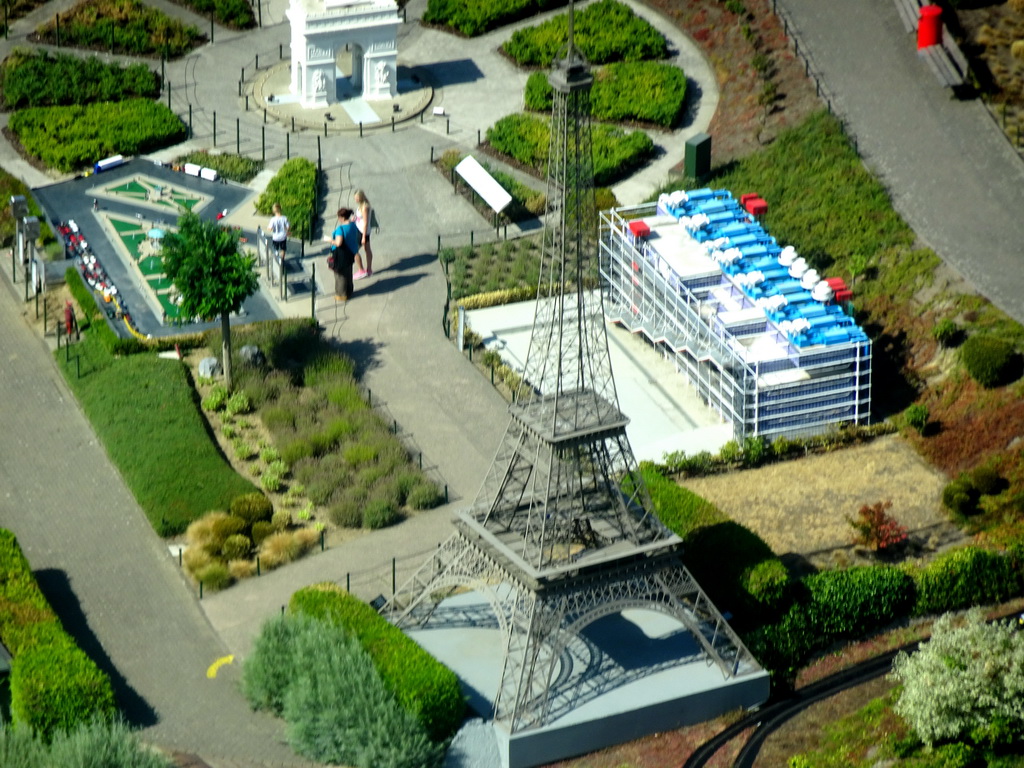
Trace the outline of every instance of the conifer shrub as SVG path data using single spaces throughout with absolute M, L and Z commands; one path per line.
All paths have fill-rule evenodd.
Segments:
M 989 334 L 976 334 L 967 338 L 960 350 L 961 359 L 969 375 L 983 387 L 990 388 L 1008 383 L 1012 372 L 1015 353 L 1014 346 L 1005 340 Z

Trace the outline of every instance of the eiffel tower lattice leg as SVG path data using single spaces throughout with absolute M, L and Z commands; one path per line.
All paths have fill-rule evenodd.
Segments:
M 497 596 L 496 588 L 507 580 L 506 572 L 491 558 L 466 538 L 460 531 L 450 537 L 437 550 L 395 594 L 382 610 L 395 625 L 401 627 L 426 626 L 438 604 L 457 587 L 468 587 L 481 593 L 491 605 L 502 630 L 507 629 L 509 609 L 503 604 L 508 599 Z

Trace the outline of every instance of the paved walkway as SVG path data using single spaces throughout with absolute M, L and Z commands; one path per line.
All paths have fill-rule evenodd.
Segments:
M 315 159 L 319 144 L 327 180 L 326 211 L 349 202 L 355 186 L 368 190 L 383 229 L 375 239 L 375 277 L 357 284 L 358 293 L 345 309 L 323 301 L 317 317 L 358 362 L 375 404 L 385 409 L 448 487 L 452 504 L 199 601 L 112 468 L 41 344 L 20 320 L 19 286 L 0 290 L 0 321 L 11 330 L 1 343 L 5 358 L 0 383 L 9 400 L 0 413 L 1 524 L 14 530 L 62 618 L 84 647 L 114 676 L 120 705 L 154 744 L 199 754 L 214 768 L 302 764 L 283 743 L 283 724 L 250 712 L 237 691 L 238 665 L 224 666 L 214 681 L 206 678 L 207 665 L 229 652 L 245 654 L 265 617 L 277 614 L 296 588 L 324 579 L 351 580 L 352 590 L 364 598 L 391 591 L 392 557 L 400 581 L 449 533 L 451 512 L 475 496 L 508 420 L 505 403 L 444 337 L 440 322 L 446 287 L 434 255 L 438 236 L 463 243 L 472 229 L 482 238 L 487 225 L 429 165 L 431 150 L 475 147 L 477 134 L 501 116 L 520 109 L 524 77 L 496 52 L 500 33 L 468 42 L 414 24 L 426 0 L 413 0 L 400 33 L 400 63 L 426 73 L 451 121 L 415 120 L 365 133 L 295 134 L 286 146 L 284 125 L 264 121 L 261 113 L 236 95 L 241 68 L 274 61 L 290 33 L 284 24 L 243 33 L 215 29 L 215 42 L 166 67 L 172 106 L 179 115 L 191 114 L 195 137 L 187 146 L 211 147 L 216 110 L 218 148 L 258 155 L 265 135 L 268 168 L 280 167 L 287 152 Z M 677 31 L 662 22 L 703 99 L 684 130 L 663 140 L 678 154 L 686 135 L 705 129 L 713 113 L 715 87 L 710 69 Z M 637 202 L 661 182 L 679 155 L 670 154 L 620 191 L 622 202 Z M 35 187 L 55 181 L 18 158 L 5 142 L 0 142 L 0 164 Z M 74 0 L 57 0 L 14 26 L 10 40 L 0 44 L 3 55 L 39 23 Z M 165 11 L 208 31 L 209 22 L 166 0 L 152 0 Z M 264 25 L 284 20 L 285 0 L 271 0 L 263 9 Z M 306 314 L 308 297 L 281 306 L 283 314 Z M 314 246 L 306 255 L 325 276 L 325 255 Z M 228 218 L 253 219 L 243 209 Z
M 970 281 L 984 295 L 1019 322 L 1024 322 L 1024 275 L 1021 245 L 1024 241 L 1024 218 L 1020 214 L 1020 192 L 1024 187 L 1024 165 L 979 100 L 959 101 L 952 99 L 917 53 L 914 36 L 905 32 L 893 0 L 863 0 L 859 2 L 823 3 L 817 0 L 777 0 L 796 28 L 803 51 L 810 50 L 812 65 L 835 95 L 835 110 L 847 119 L 866 163 L 888 188 L 895 206 L 921 240 Z

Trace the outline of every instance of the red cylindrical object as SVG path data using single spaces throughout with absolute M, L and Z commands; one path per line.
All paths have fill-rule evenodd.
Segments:
M 941 8 L 937 5 L 924 5 L 919 10 L 918 39 L 917 45 L 919 50 L 925 48 L 942 43 L 942 29 Z

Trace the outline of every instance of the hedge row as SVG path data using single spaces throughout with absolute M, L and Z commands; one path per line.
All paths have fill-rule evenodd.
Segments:
M 156 74 L 143 64 L 106 63 L 95 56 L 83 58 L 66 54 L 52 54 L 44 50 L 36 51 L 17 49 L 0 64 L 0 85 L 3 91 L 3 103 L 7 109 L 91 103 L 97 101 L 118 101 L 135 97 L 154 98 L 160 94 L 160 85 Z
M 981 333 L 968 337 L 961 348 L 960 355 L 965 368 L 972 379 L 987 388 L 1001 386 L 1019 378 L 1021 374 L 1021 367 L 1019 357 L 1013 345 L 1008 341 L 992 334 Z
M 55 45 L 108 51 L 112 53 L 143 56 L 162 55 L 173 58 L 185 55 L 205 39 L 195 26 L 186 25 L 158 10 L 147 6 L 139 0 L 85 0 L 59 16 L 59 33 L 57 17 L 53 17 L 36 28 L 38 42 Z
M 311 161 L 297 156 L 286 162 L 268 184 L 266 190 L 260 195 L 255 204 L 257 213 L 270 217 L 274 203 L 280 203 L 283 213 L 290 220 L 292 237 L 303 239 L 310 237 L 312 218 L 317 208 L 317 167 Z M 333 211 L 328 211 L 327 215 L 333 232 Z
M 71 172 L 90 165 L 98 159 L 115 154 L 138 155 L 183 141 L 188 131 L 180 119 L 165 106 L 145 99 L 130 99 L 119 102 L 100 102 L 88 105 L 30 108 L 13 113 L 10 120 L 10 128 L 26 151 L 48 166 L 64 172 Z
M 971 606 L 1002 602 L 1021 593 L 1024 586 L 1020 561 L 1024 548 L 1009 555 L 972 546 L 949 551 L 926 564 L 882 565 L 816 573 L 798 581 L 791 580 L 786 569 L 763 540 L 747 529 L 731 521 L 709 502 L 661 475 L 653 465 L 643 462 L 640 468 L 659 519 L 682 538 L 684 562 L 718 608 L 734 613 L 733 623 L 756 658 L 768 669 L 788 677 L 817 651 L 839 640 L 862 635 L 908 616 L 934 615 Z
M 423 19 L 424 23 L 448 27 L 466 36 L 470 37 L 482 34 L 489 30 L 565 4 L 562 0 L 491 0 L 487 1 L 475 0 L 429 0 Z
M 592 134 L 594 177 L 594 186 L 606 186 L 628 176 L 654 156 L 655 147 L 652 140 L 642 131 L 627 132 L 615 126 L 604 124 L 594 124 Z M 549 148 L 550 130 L 548 121 L 531 115 L 519 113 L 500 118 L 487 132 L 487 139 L 493 149 L 532 169 L 540 175 L 545 175 Z
M 644 122 L 667 128 L 675 124 L 682 112 L 686 93 L 686 76 L 679 67 L 659 62 L 624 62 L 610 65 L 597 71 L 590 95 L 591 113 L 595 119 L 613 122 Z M 532 111 L 549 112 L 552 104 L 553 92 L 545 72 L 534 72 L 528 79 L 525 91 L 525 107 Z M 639 99 L 636 94 L 645 94 Z
M 109 679 L 64 631 L 40 590 L 14 534 L 0 528 L 0 639 L 12 654 L 11 681 L 11 718 L 16 725 L 25 725 L 47 740 L 60 731 L 67 731 L 96 718 L 109 721 L 115 713 L 114 697 Z
M 455 733 L 465 714 L 465 704 L 456 675 L 366 604 L 332 584 L 326 583 L 302 589 L 293 594 L 288 609 L 293 613 L 304 614 L 325 620 L 340 627 L 357 638 L 364 649 L 369 653 L 386 688 L 404 708 L 418 719 L 433 740 L 442 741 Z
M 972 606 L 1002 602 L 1020 594 L 1022 582 L 1019 566 L 1010 556 L 974 547 L 967 547 L 946 552 L 926 565 L 876 566 L 818 573 L 804 579 L 795 591 L 796 598 L 782 617 L 749 633 L 744 640 L 761 664 L 787 678 L 816 652 L 838 640 L 858 636 L 909 616 L 935 615 Z
M 668 51 L 667 41 L 651 24 L 636 15 L 631 8 L 617 0 L 599 0 L 574 14 L 574 44 L 589 63 L 633 62 L 666 58 Z M 502 51 L 520 66 L 546 68 L 563 51 L 568 39 L 568 14 L 560 14 L 538 25 L 517 30 L 501 47 Z M 637 91 L 644 98 L 648 95 L 645 91 Z

